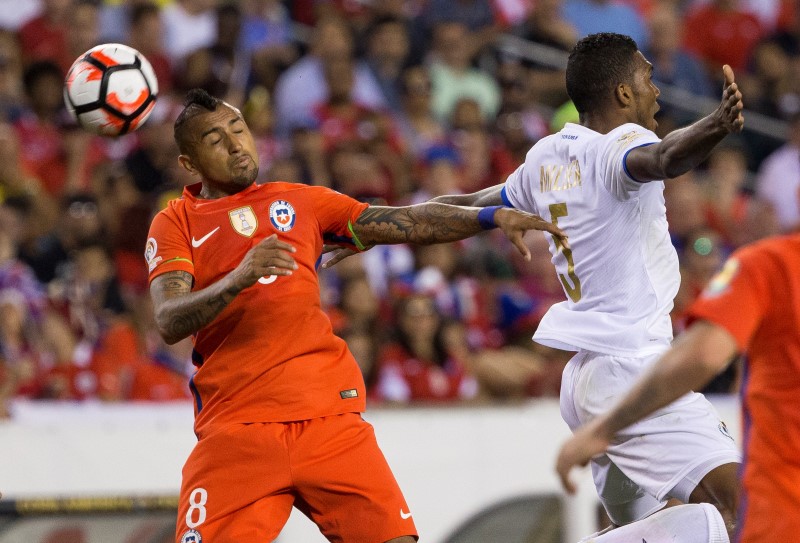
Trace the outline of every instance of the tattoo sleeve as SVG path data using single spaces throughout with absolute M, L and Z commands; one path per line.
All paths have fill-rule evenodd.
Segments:
M 429 202 L 417 205 L 402 207 L 391 207 L 373 206 L 366 209 L 353 224 L 353 231 L 364 245 L 404 243 L 429 244 L 461 240 L 483 231 L 477 219 L 478 209 Z
M 153 280 L 150 291 L 154 306 L 155 320 L 160 333 L 167 343 L 172 344 L 195 333 L 212 322 L 240 291 L 227 277 L 204 289 L 196 292 L 191 292 L 193 281 L 192 275 L 184 271 L 175 271 L 162 274 Z

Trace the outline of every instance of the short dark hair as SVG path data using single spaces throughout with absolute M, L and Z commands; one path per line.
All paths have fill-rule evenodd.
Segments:
M 216 111 L 217 107 L 225 102 L 211 95 L 203 89 L 195 88 L 188 92 L 183 102 L 184 108 L 178 116 L 174 124 L 174 138 L 178 146 L 181 153 L 187 152 L 186 141 L 186 125 L 191 118 L 203 113 Z
M 570 53 L 566 71 L 566 83 L 567 93 L 580 114 L 592 111 L 603 105 L 609 97 L 609 93 L 620 83 L 631 81 L 634 69 L 634 56 L 638 49 L 636 42 L 627 35 L 612 33 L 597 33 L 585 37 L 576 44 Z

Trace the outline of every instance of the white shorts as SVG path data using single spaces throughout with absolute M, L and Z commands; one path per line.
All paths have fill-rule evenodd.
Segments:
M 741 454 L 715 409 L 700 393 L 689 393 L 643 420 L 625 429 L 616 436 L 606 454 L 591 461 L 594 480 L 600 498 L 612 521 L 620 526 L 643 518 L 664 507 L 669 497 L 688 503 L 691 494 L 703 477 L 716 467 L 729 463 L 741 463 Z M 629 391 L 633 384 L 662 354 L 657 354 L 639 358 L 620 357 L 580 350 L 569 362 L 563 372 L 560 399 L 561 415 L 573 431 L 590 420 L 608 410 Z

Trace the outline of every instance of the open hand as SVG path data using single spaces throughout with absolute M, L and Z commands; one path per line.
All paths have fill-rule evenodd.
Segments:
M 560 228 L 551 222 L 545 220 L 539 216 L 515 209 L 511 208 L 500 208 L 495 213 L 494 220 L 497 225 L 517 248 L 526 260 L 530 261 L 531 257 L 530 251 L 523 241 L 523 235 L 529 230 L 536 230 L 545 231 L 553 235 L 556 239 L 562 243 L 565 248 L 570 248 L 567 236 Z
M 603 453 L 608 448 L 609 440 L 601 436 L 591 422 L 577 430 L 573 436 L 562 447 L 557 458 L 556 469 L 562 485 L 568 494 L 575 494 L 576 486 L 570 476 L 572 468 L 578 466 L 586 466 L 592 458 Z
M 349 248 L 336 245 L 323 245 L 323 254 L 330 253 L 334 255 L 321 266 L 323 269 L 327 269 L 348 257 L 358 253 L 356 250 Z
M 242 289 L 252 285 L 262 277 L 274 275 L 291 275 L 298 267 L 292 255 L 296 250 L 293 246 L 278 239 L 278 235 L 274 234 L 262 240 L 248 251 L 239 265 L 234 271 L 237 275 L 236 282 Z
M 728 64 L 723 66 L 724 80 L 725 78 L 721 103 L 717 111 L 722 125 L 730 132 L 737 133 L 742 130 L 744 123 L 742 95 L 734 78 L 734 72 Z

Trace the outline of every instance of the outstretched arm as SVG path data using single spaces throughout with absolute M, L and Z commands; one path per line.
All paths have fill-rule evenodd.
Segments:
M 710 153 L 714 147 L 730 133 L 740 132 L 744 125 L 742 95 L 734 79 L 734 72 L 726 64 L 723 68 L 725 80 L 721 102 L 716 111 L 687 127 L 672 132 L 657 144 L 635 148 L 627 156 L 625 163 L 630 174 L 637 180 L 646 181 L 674 178 L 699 165 Z
M 623 399 L 609 412 L 594 419 L 576 431 L 573 437 L 564 444 L 559 454 L 556 467 L 563 486 L 570 494 L 576 490 L 569 476 L 572 467 L 587 464 L 591 458 L 605 451 L 616 433 L 670 403 L 690 391 L 702 388 L 726 367 L 739 350 L 734 338 L 725 328 L 707 321 L 698 321 L 676 340 L 671 349 L 643 376 Z
M 505 184 L 499 184 L 474 193 L 461 195 L 445 195 L 432 198 L 430 202 L 442 203 L 445 204 L 462 206 L 483 207 L 498 205 L 503 205 L 504 203 L 501 197 L 501 190 Z
M 499 184 L 471 194 L 461 195 L 445 195 L 433 198 L 428 202 L 460 206 L 484 207 L 493 206 L 499 206 L 504 204 L 500 194 L 504 184 Z M 348 257 L 358 253 L 355 250 L 333 245 L 325 245 L 323 253 L 333 253 L 333 256 L 322 265 L 323 270 L 329 268 Z M 367 248 L 370 244 L 364 243 Z
M 261 277 L 272 275 L 290 275 L 297 266 L 290 253 L 296 251 L 291 245 L 277 240 L 276 234 L 266 238 L 248 251 L 239 266 L 217 282 L 204 289 L 192 292 L 193 279 L 192 275 L 184 271 L 167 272 L 158 276 L 152 281 L 150 289 L 158 331 L 166 343 L 173 344 L 195 333 L 212 322 L 231 302 L 241 291 L 252 285 Z
M 522 235 L 529 230 L 545 230 L 566 244 L 566 235 L 554 224 L 545 220 L 538 216 L 510 208 L 490 208 L 462 207 L 430 202 L 410 206 L 400 207 L 373 206 L 366 209 L 351 226 L 357 240 L 362 246 L 401 243 L 429 244 L 456 241 L 470 237 L 486 229 L 486 213 L 491 211 L 492 225 L 499 227 L 526 258 L 530 259 L 530 254 L 522 239 Z M 483 213 L 484 225 L 479 220 L 479 213 Z

